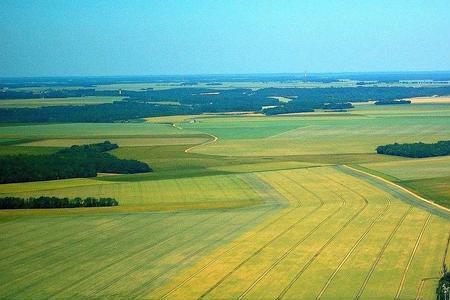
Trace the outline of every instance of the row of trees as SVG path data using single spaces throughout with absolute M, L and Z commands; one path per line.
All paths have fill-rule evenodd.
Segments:
M 405 104 L 411 104 L 411 101 L 409 100 L 386 100 L 384 101 L 377 101 L 376 100 L 375 105 L 388 105 Z
M 99 173 L 115 173 L 126 174 L 150 172 L 153 170 L 146 163 L 135 160 L 120 159 L 104 151 L 106 151 L 117 148 L 117 144 L 112 144 L 108 141 L 103 143 L 70 147 L 61 150 L 53 154 L 45 155 L 12 155 L 0 157 L 0 183 L 27 182 L 71 178 L 81 178 L 94 177 Z
M 419 142 L 420 143 L 400 144 L 397 143 L 380 146 L 377 147 L 376 150 L 378 154 L 382 154 L 399 156 L 417 158 L 433 157 L 438 156 L 450 155 L 450 141 L 438 141 L 440 142 L 430 144 Z
M 94 197 L 82 198 L 78 197 L 74 198 L 61 198 L 55 197 L 41 196 L 36 198 L 32 197 L 28 198 L 10 197 L 4 197 L 0 198 L 0 209 L 26 209 L 49 208 L 64 208 L 87 207 L 97 207 L 116 206 L 119 204 L 118 201 L 112 198 L 92 198 Z

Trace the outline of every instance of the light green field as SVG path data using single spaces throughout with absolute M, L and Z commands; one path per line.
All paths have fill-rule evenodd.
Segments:
M 181 145 L 200 144 L 209 140 L 206 136 L 199 136 L 191 135 L 193 136 L 170 137 L 166 136 L 162 137 L 138 137 L 118 138 L 114 137 L 108 139 L 111 143 L 115 143 L 122 147 L 156 146 L 167 145 Z M 57 139 L 44 139 L 21 143 L 20 146 L 51 147 L 69 147 L 72 145 L 99 143 L 103 142 L 106 138 L 88 138 L 82 139 L 62 138 Z
M 29 196 L 50 195 L 64 197 L 115 197 L 120 203 L 119 207 L 33 210 L 0 210 L 0 299 L 349 299 L 435 299 L 435 287 L 442 270 L 442 261 L 450 262 L 450 258 L 444 256 L 449 236 L 450 212 L 427 203 L 397 187 L 367 174 L 372 173 L 392 181 L 437 203 L 450 207 L 450 158 L 409 159 L 375 154 L 375 146 L 385 143 L 450 139 L 450 122 L 443 106 L 438 104 L 390 108 L 367 105 L 345 115 L 323 113 L 303 116 L 185 116 L 156 119 L 146 123 L 110 124 L 21 125 L 0 127 L 0 136 L 5 142 L 0 147 L 0 154 L 27 153 L 49 153 L 73 143 L 97 142 L 108 139 L 121 145 L 111 153 L 121 158 L 136 159 L 149 163 L 156 172 L 140 174 L 0 185 L 0 196 Z M 199 122 L 189 123 L 193 117 Z
M 440 140 L 450 139 L 450 124 L 447 117 L 425 117 L 421 118 L 399 117 L 325 117 L 312 117 L 249 118 L 245 121 L 228 124 L 229 120 L 223 119 L 224 127 L 219 123 L 221 119 L 215 120 L 204 119 L 199 123 L 185 124 L 179 125 L 185 128 L 206 132 L 214 135 L 219 138 L 218 142 L 202 147 L 196 148 L 194 152 L 213 155 L 236 156 L 270 156 L 327 154 L 362 153 L 373 153 L 378 145 L 397 142 L 401 143 L 418 141 L 433 142 Z
M 72 105 L 100 104 L 105 103 L 111 103 L 115 101 L 119 101 L 123 99 L 123 97 L 97 96 L 87 96 L 85 97 L 79 97 L 57 98 L 28 99 L 6 99 L 0 100 L 0 108 L 6 108 L 29 107 L 57 106 Z
M 141 137 L 146 136 L 177 135 L 189 134 L 188 130 L 184 132 L 168 124 L 153 124 L 145 122 L 141 123 L 81 123 L 35 125 L 27 125 L 5 126 L 0 127 L 0 138 L 9 138 L 14 137 L 40 139 L 55 138 L 92 138 L 103 139 L 109 137 L 130 137 L 137 136 Z

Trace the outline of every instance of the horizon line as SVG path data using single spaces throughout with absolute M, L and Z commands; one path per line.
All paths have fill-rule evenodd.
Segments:
M 47 78 L 110 78 L 143 77 L 177 77 L 216 76 L 289 76 L 304 76 L 305 73 L 311 75 L 347 75 L 370 74 L 421 74 L 444 73 L 450 73 L 450 70 L 443 70 L 399 71 L 350 71 L 328 72 L 308 72 L 307 70 L 303 72 L 267 72 L 245 73 L 190 73 L 168 74 L 138 74 L 94 75 L 41 75 L 19 76 L 4 76 L 0 75 L 0 79 L 15 79 L 38 78 L 42 79 Z

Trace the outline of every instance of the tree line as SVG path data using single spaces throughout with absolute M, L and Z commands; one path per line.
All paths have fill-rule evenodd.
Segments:
M 83 198 L 78 197 L 74 198 L 61 198 L 55 197 L 41 196 L 36 198 L 34 197 L 27 198 L 13 197 L 0 197 L 0 209 L 27 209 L 50 208 L 65 208 L 88 207 L 97 207 L 116 206 L 119 204 L 118 201 L 112 198 L 95 198 L 91 197 Z
M 78 145 L 63 149 L 55 153 L 46 155 L 9 155 L 0 157 L 0 183 L 26 182 L 72 178 L 83 178 L 94 177 L 99 173 L 115 173 L 126 174 L 150 172 L 153 171 L 148 164 L 135 160 L 120 159 L 105 151 L 117 148 L 117 144 L 113 144 L 108 141 L 102 143 L 78 146 Z
M 411 101 L 409 100 L 385 100 L 383 101 L 377 101 L 373 104 L 378 105 L 388 105 L 405 104 L 411 104 Z
M 376 150 L 378 154 L 382 154 L 399 156 L 416 158 L 420 158 L 440 156 L 450 155 L 450 141 L 438 141 L 440 142 L 428 144 L 420 142 L 418 143 L 411 143 L 399 144 L 397 143 L 380 146 L 377 147 Z

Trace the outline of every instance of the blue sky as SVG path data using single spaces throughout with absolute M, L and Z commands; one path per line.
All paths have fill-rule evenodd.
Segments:
M 255 1 L 194 1 L 129 1 L 100 0 L 84 1 L 80 0 L 66 1 L 0 0 L 0 76 L 112 75 L 173 74 L 266 73 L 330 72 L 450 70 L 450 0 L 367 0 Z

